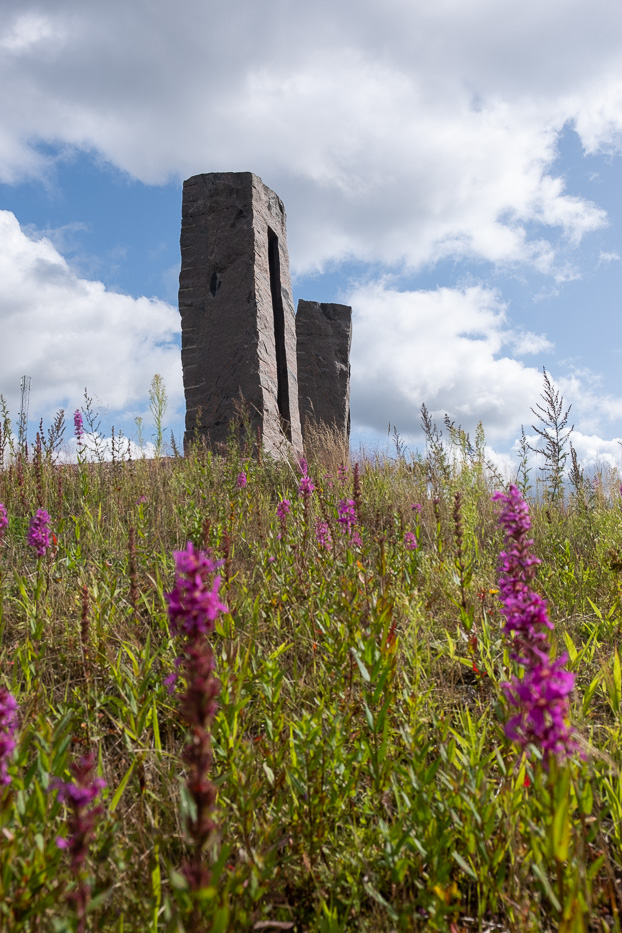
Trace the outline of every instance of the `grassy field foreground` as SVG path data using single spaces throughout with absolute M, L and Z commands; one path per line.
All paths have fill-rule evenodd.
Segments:
M 0 469 L 0 495 L 9 523 L 0 533 L 0 685 L 4 702 L 4 738 L 12 733 L 9 693 L 17 702 L 16 748 L 5 750 L 6 780 L 0 789 L 0 929 L 4 931 L 232 931 L 573 930 L 619 930 L 622 905 L 622 685 L 618 645 L 622 620 L 622 515 L 617 473 L 577 482 L 570 498 L 530 503 L 535 554 L 541 559 L 534 586 L 549 604 L 552 653 L 568 653 L 567 669 L 576 677 L 569 710 L 579 747 L 565 762 L 543 761 L 536 748 L 526 757 L 504 734 L 511 711 L 500 684 L 519 671 L 504 635 L 497 581 L 503 534 L 491 494 L 501 485 L 484 461 L 482 443 L 472 450 L 458 433 L 448 449 L 434 444 L 426 458 L 404 456 L 350 465 L 333 449 L 309 458 L 306 489 L 298 465 L 269 463 L 234 443 L 223 457 L 198 449 L 186 458 L 55 466 L 40 453 Z M 174 553 L 190 542 L 222 561 L 218 596 L 228 611 L 215 613 L 210 640 L 220 690 L 204 755 L 218 796 L 201 835 L 191 780 L 192 762 L 183 665 L 176 687 L 168 683 L 184 648 L 171 626 L 165 594 L 174 589 Z M 49 513 L 50 539 L 41 557 L 30 525 L 38 508 Z M 206 872 L 198 891 L 181 869 L 198 854 Z

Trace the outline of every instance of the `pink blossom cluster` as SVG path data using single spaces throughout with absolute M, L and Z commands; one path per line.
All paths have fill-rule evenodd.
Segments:
M 15 735 L 17 727 L 17 702 L 9 691 L 0 686 L 0 785 L 8 785 L 11 780 L 8 774 L 8 764 L 16 746 Z
M 84 430 L 83 419 L 80 409 L 75 410 L 73 418 L 74 422 L 74 430 L 75 436 L 79 441 L 84 434 Z
M 287 515 L 291 513 L 290 502 L 288 499 L 283 499 L 278 503 L 276 511 L 280 522 L 281 531 L 278 536 L 279 539 L 285 540 L 287 533 Z
M 74 902 L 78 920 L 77 931 L 82 933 L 85 929 L 87 910 L 91 894 L 89 885 L 83 873 L 83 869 L 88 853 L 90 843 L 94 835 L 97 821 L 102 812 L 102 806 L 92 806 L 106 784 L 102 778 L 95 777 L 96 767 L 96 756 L 92 752 L 72 764 L 73 781 L 54 780 L 50 789 L 57 790 L 59 799 L 67 804 L 70 809 L 70 815 L 68 821 L 69 833 L 68 837 L 57 837 L 56 842 L 57 846 L 68 851 L 71 858 L 71 871 L 77 881 L 76 889 L 70 894 L 70 900 Z
M 506 548 L 500 555 L 499 594 L 506 620 L 504 632 L 510 639 L 512 658 L 524 668 L 523 678 L 513 676 L 510 681 L 501 685 L 509 702 L 516 711 L 506 724 L 506 736 L 527 752 L 530 744 L 540 748 L 546 760 L 550 754 L 562 760 L 577 748 L 569 718 L 569 697 L 574 685 L 574 674 L 564 669 L 567 654 L 552 660 L 548 632 L 554 628 L 548 614 L 545 600 L 530 588 L 540 561 L 532 552 L 533 541 L 527 537 L 532 525 L 528 508 L 516 485 L 511 485 L 507 494 L 496 491 L 492 498 L 504 504 L 498 521 L 505 531 Z
M 182 754 L 187 768 L 186 786 L 194 804 L 194 814 L 187 818 L 187 829 L 193 844 L 192 854 L 182 869 L 191 889 L 197 891 L 207 888 L 210 880 L 210 873 L 203 856 L 206 843 L 215 826 L 211 815 L 218 791 L 207 775 L 212 762 L 211 727 L 216 711 L 220 685 L 214 674 L 214 656 L 206 635 L 214 629 L 217 615 L 228 610 L 219 597 L 220 577 L 215 573 L 222 562 L 215 562 L 205 552 L 198 552 L 190 541 L 185 550 L 174 553 L 176 569 L 174 589 L 167 595 L 169 616 L 174 633 L 183 637 L 180 656 L 176 659 L 176 667 L 185 677 L 185 688 L 178 698 L 182 716 L 192 732 Z M 171 689 L 177 678 L 176 672 L 165 680 Z
M 190 541 L 184 551 L 173 552 L 176 569 L 175 586 L 167 596 L 169 617 L 173 634 L 183 634 L 191 639 L 212 631 L 218 614 L 227 611 L 227 607 L 221 602 L 218 594 L 221 578 L 214 573 L 222 565 L 222 561 L 213 561 L 203 552 L 196 550 Z
M 27 540 L 30 547 L 34 549 L 38 557 L 44 557 L 48 549 L 51 545 L 50 517 L 47 511 L 40 508 L 31 520 L 29 528 Z
M 358 546 L 362 543 L 359 532 L 356 528 L 356 522 L 357 518 L 356 509 L 356 502 L 352 499 L 343 499 L 339 501 L 338 510 L 338 521 L 341 527 L 342 532 L 345 536 L 349 537 L 352 543 Z
M 301 474 L 298 490 L 298 494 L 306 501 L 308 501 L 315 489 L 315 485 L 313 483 L 311 478 L 308 474 L 308 465 L 306 460 L 303 456 L 299 461 L 299 467 Z
M 325 520 L 317 519 L 315 527 L 315 532 L 317 544 L 319 549 L 329 551 L 332 549 L 332 543 L 329 525 Z
M 288 513 L 289 515 L 291 511 L 290 504 L 290 500 L 284 499 L 278 503 L 276 511 L 278 516 L 280 520 L 283 520 Z
M 416 536 L 413 532 L 409 531 L 404 534 L 404 547 L 408 550 L 413 551 L 418 548 L 418 542 Z

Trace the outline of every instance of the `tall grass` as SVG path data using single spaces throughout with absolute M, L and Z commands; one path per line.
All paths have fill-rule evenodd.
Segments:
M 356 471 L 326 436 L 308 456 L 309 494 L 296 464 L 276 463 L 234 443 L 220 456 L 197 447 L 185 458 L 52 465 L 52 457 L 16 458 L 0 472 L 0 497 L 9 517 L 0 548 L 0 684 L 18 701 L 19 727 L 7 770 L 12 783 L 0 788 L 0 930 L 59 931 L 80 929 L 79 901 L 87 885 L 86 929 L 108 931 L 364 930 L 619 930 L 622 905 L 622 683 L 619 653 L 622 588 L 622 517 L 617 475 L 605 474 L 567 501 L 531 503 L 535 552 L 542 560 L 535 580 L 555 625 L 551 652 L 568 655 L 575 682 L 570 712 L 582 753 L 547 770 L 534 748 L 526 758 L 504 736 L 509 710 L 500 684 L 517 672 L 505 638 L 497 593 L 498 559 L 503 539 L 492 494 L 500 482 L 484 461 L 483 442 L 468 450 L 459 431 L 450 435 L 450 448 L 429 444 L 427 457 L 361 460 Z M 226 607 L 210 637 L 221 692 L 211 728 L 211 780 L 217 788 L 213 831 L 202 854 L 210 883 L 196 891 L 180 870 L 193 856 L 192 818 L 197 814 L 183 753 L 188 737 L 177 696 L 166 688 L 180 648 L 169 626 L 166 596 L 175 583 L 173 553 L 189 541 L 222 562 L 220 596 Z M 93 753 L 101 813 L 95 814 L 81 875 L 59 842 L 71 834 L 72 811 L 56 782 L 70 783 L 81 760 Z M 38 508 L 49 512 L 53 539 L 42 558 L 28 545 L 28 528 Z

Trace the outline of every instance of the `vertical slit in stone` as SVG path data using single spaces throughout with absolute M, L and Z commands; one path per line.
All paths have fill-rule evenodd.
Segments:
M 283 432 L 291 443 L 291 428 L 287 362 L 285 342 L 285 322 L 281 288 L 281 279 L 278 236 L 268 227 L 268 250 L 271 296 L 273 310 L 277 377 L 277 401 Z

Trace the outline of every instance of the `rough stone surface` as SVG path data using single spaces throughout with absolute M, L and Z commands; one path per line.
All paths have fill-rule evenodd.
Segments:
M 296 319 L 299 404 L 303 441 L 310 426 L 314 423 L 334 427 L 348 442 L 350 430 L 350 354 L 352 331 L 352 308 L 346 305 L 299 300 Z
M 182 362 L 186 407 L 185 446 L 197 435 L 213 447 L 227 440 L 230 424 L 238 418 L 239 401 L 243 399 L 250 416 L 253 433 L 260 428 L 264 448 L 275 456 L 302 452 L 302 439 L 298 406 L 296 327 L 289 271 L 284 205 L 277 195 L 252 173 L 211 173 L 192 176 L 183 185 L 179 303 L 182 325 Z

